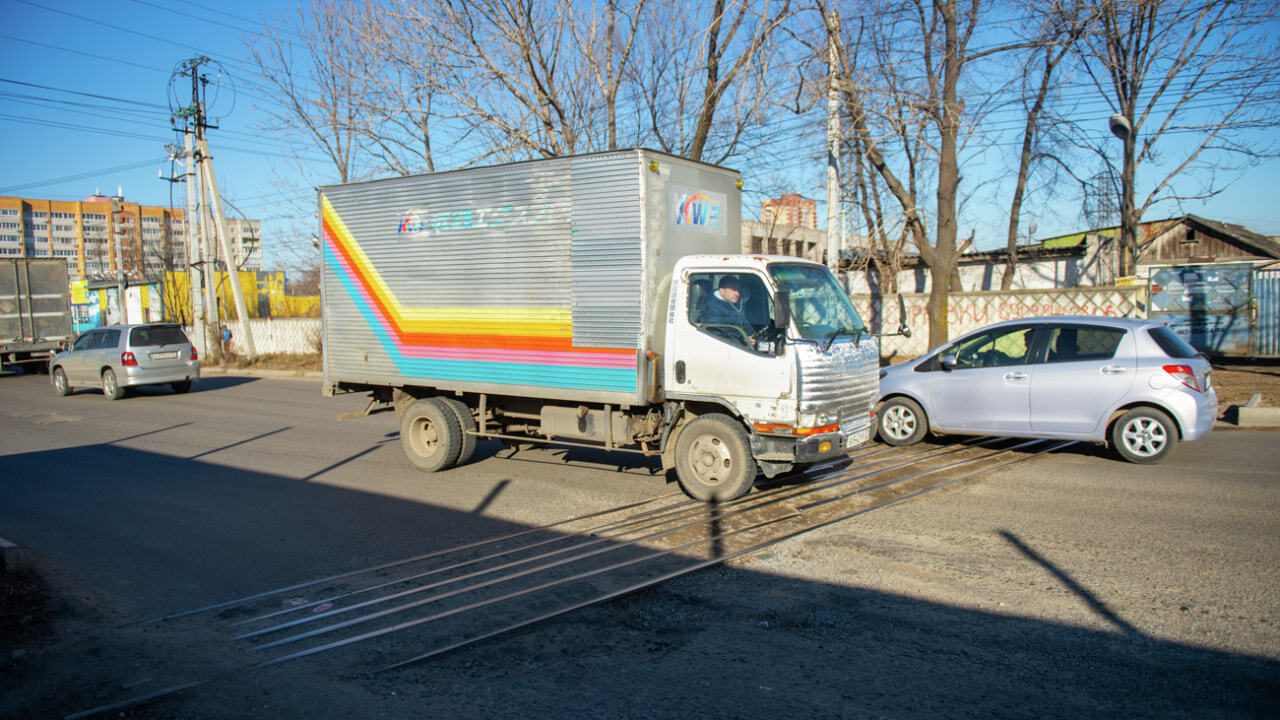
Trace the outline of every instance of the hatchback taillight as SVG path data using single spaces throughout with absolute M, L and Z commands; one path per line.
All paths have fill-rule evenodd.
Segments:
M 198 354 L 196 348 L 193 347 L 191 348 L 190 359 L 192 361 L 198 361 Z
M 1177 365 L 1163 365 L 1162 369 L 1188 387 L 1198 392 L 1202 390 L 1196 376 L 1194 369 L 1187 365 L 1175 364 Z
M 124 366 L 137 366 L 138 364 L 135 355 L 130 351 L 126 351 L 121 354 L 121 364 Z

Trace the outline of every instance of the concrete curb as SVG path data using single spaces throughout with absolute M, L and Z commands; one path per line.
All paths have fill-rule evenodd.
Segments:
M 278 370 L 249 368 L 225 368 L 214 366 L 212 367 L 201 367 L 201 376 L 215 375 L 297 379 L 314 379 L 319 380 L 323 378 L 323 372 L 317 371 Z
M 1275 428 L 1280 427 L 1280 408 L 1261 406 L 1261 395 L 1255 392 L 1244 405 L 1234 405 L 1228 406 L 1221 419 L 1226 422 L 1237 427 L 1248 428 Z

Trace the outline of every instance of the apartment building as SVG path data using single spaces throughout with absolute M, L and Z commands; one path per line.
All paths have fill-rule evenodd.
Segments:
M 762 222 L 767 225 L 783 225 L 814 230 L 818 227 L 816 201 L 797 194 L 785 194 L 780 197 L 762 201 Z
M 66 259 L 71 280 L 113 279 L 121 268 L 129 279 L 158 278 L 168 271 L 185 269 L 187 265 L 185 211 L 181 209 L 142 205 L 125 201 L 123 197 L 95 195 L 80 201 L 64 201 L 0 196 L 0 257 L 61 257 Z M 258 220 L 228 220 L 228 231 L 237 265 L 246 270 L 261 270 L 261 225 Z

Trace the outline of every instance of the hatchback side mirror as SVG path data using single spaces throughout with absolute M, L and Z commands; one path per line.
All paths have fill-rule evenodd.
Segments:
M 953 355 L 945 355 L 940 360 L 940 364 L 943 370 L 948 371 L 953 370 L 957 364 L 957 356 Z

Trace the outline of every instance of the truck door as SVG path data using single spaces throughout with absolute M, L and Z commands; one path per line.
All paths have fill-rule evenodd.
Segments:
M 749 419 L 777 416 L 779 403 L 789 401 L 793 404 L 794 360 L 786 356 L 784 344 L 778 340 L 783 334 L 773 327 L 773 304 L 769 287 L 762 276 L 748 271 L 686 271 L 673 300 L 668 319 L 668 344 L 664 368 L 668 393 L 729 400 Z

